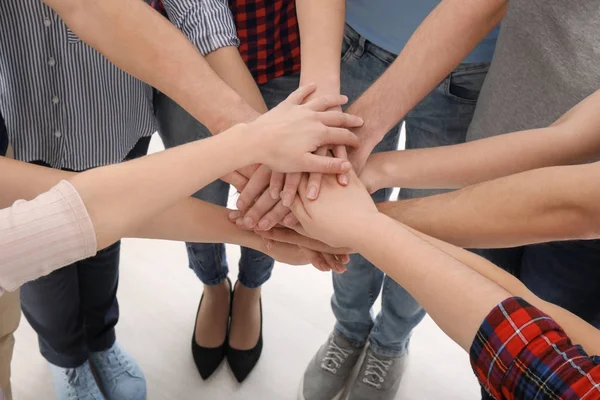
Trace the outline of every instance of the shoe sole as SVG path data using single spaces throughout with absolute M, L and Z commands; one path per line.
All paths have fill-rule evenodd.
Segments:
M 300 383 L 300 387 L 298 396 L 298 400 L 306 400 L 303 394 L 304 380 L 304 375 Z M 345 386 L 335 397 L 330 400 L 341 400 L 342 397 L 345 391 Z

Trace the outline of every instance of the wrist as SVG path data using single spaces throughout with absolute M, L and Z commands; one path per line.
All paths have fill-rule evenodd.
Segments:
M 382 235 L 386 235 L 391 221 L 389 217 L 378 211 L 378 212 L 369 215 L 368 219 L 366 219 L 360 224 L 361 228 L 356 230 L 353 235 L 352 244 L 351 248 L 356 250 L 359 254 L 366 254 L 374 247 L 373 242 L 379 242 Z
M 207 126 L 213 135 L 218 134 L 235 126 L 241 124 L 246 124 L 250 123 L 259 117 L 261 114 L 246 103 L 241 98 L 238 105 L 228 108 L 228 112 L 216 119 L 210 128 Z M 234 112 L 230 112 L 229 110 L 235 110 Z
M 362 253 L 367 246 L 366 243 L 371 238 L 376 238 L 380 237 L 380 233 L 374 227 L 381 218 L 385 216 L 378 212 L 361 214 L 352 217 L 353 222 L 344 228 L 344 231 L 348 233 L 344 241 L 344 246 L 353 249 L 358 253 Z

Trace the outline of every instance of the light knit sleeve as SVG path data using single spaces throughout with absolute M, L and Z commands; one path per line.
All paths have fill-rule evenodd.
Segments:
M 13 291 L 26 282 L 44 276 L 57 269 L 96 254 L 96 236 L 92 222 L 81 198 L 74 187 L 68 181 L 61 181 L 58 185 L 29 202 L 21 200 L 14 203 L 12 207 L 0 210 L 0 294 L 4 291 Z

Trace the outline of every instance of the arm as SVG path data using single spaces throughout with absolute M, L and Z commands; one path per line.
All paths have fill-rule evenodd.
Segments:
M 516 173 L 533 169 L 556 165 L 578 164 L 596 160 L 600 151 L 600 116 L 597 111 L 600 106 L 600 90 L 577 105 L 549 127 L 512 133 L 456 145 L 424 149 L 389 152 L 372 155 L 361 177 L 371 191 L 386 187 L 431 188 L 457 188 Z
M 371 152 L 384 135 L 449 74 L 503 18 L 508 2 L 507 0 L 491 0 L 487 1 L 469 0 L 445 0 L 440 3 L 415 32 L 397 59 L 379 79 L 347 110 L 365 119 L 365 125 L 357 131 L 362 145 L 349 156 L 359 174 Z
M 600 195 L 598 185 L 590 184 L 600 178 L 600 163 L 572 166 L 554 167 L 530 171 L 469 187 L 455 192 L 422 198 L 395 202 L 386 202 L 378 204 L 379 211 L 420 231 L 462 247 L 473 248 L 487 248 L 506 247 L 560 240 L 589 239 L 600 237 L 600 207 L 597 200 Z
M 52 7 L 78 36 L 103 54 L 118 67 L 159 89 L 173 99 L 197 119 L 202 122 L 213 132 L 220 132 L 238 123 L 251 121 L 257 117 L 257 112 L 249 105 L 213 71 L 198 51 L 177 29 L 145 3 L 138 0 L 109 0 L 100 2 L 80 0 L 45 0 L 45 3 Z
M 418 300 L 442 329 L 468 352 L 475 336 L 487 314 L 499 303 L 509 297 L 522 297 L 551 316 L 566 329 L 568 334 L 590 352 L 599 352 L 598 330 L 562 308 L 550 304 L 539 299 L 515 278 L 478 256 L 408 228 L 377 211 L 367 192 L 353 173 L 351 184 L 346 188 L 340 187 L 330 178 L 325 178 L 323 191 L 318 202 L 307 202 L 305 181 L 300 189 L 301 197 L 294 205 L 294 212 L 300 220 L 304 229 L 312 236 L 332 245 L 354 247 L 381 270 L 390 276 Z
M 296 5 L 301 42 L 301 70 L 300 85 L 313 82 L 318 88 L 312 96 L 330 95 L 337 96 L 340 92 L 340 60 L 345 14 L 345 0 L 322 1 L 316 0 L 297 0 Z M 280 223 L 286 216 L 291 217 L 289 210 L 296 193 L 302 174 L 270 174 L 263 169 L 248 185 L 241 193 L 237 206 L 244 215 L 247 229 L 257 228 L 267 230 Z M 321 174 L 312 174 L 310 184 L 314 191 L 313 199 L 317 197 Z M 317 150 L 318 155 L 326 155 L 327 147 Z M 345 148 L 337 147 L 339 153 L 345 158 Z
M 260 114 L 265 113 L 267 109 L 260 92 L 254 80 L 237 49 L 239 42 L 234 21 L 227 0 L 186 1 L 178 0 L 163 0 L 163 4 L 168 15 L 173 24 L 183 32 L 202 54 L 205 58 L 208 64 L 225 83 L 237 93 Z

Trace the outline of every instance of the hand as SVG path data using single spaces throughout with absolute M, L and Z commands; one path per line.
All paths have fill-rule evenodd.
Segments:
M 315 90 L 314 84 L 301 87 L 293 93 L 281 104 L 248 125 L 250 130 L 261 137 L 260 148 L 263 157 L 259 161 L 269 166 L 276 172 L 310 172 L 333 173 L 337 174 L 346 173 L 351 169 L 351 165 L 348 161 L 312 154 L 320 147 L 326 145 L 344 145 L 353 147 L 358 145 L 358 138 L 346 128 L 356 127 L 362 125 L 362 119 L 337 111 L 324 111 L 330 108 L 339 106 L 347 102 L 347 98 L 343 96 L 330 96 L 320 97 L 301 104 L 307 96 Z
M 262 237 L 264 239 L 296 245 L 313 251 L 337 255 L 344 265 L 348 262 L 347 255 L 355 253 L 352 249 L 346 248 L 336 248 L 328 245 L 315 239 L 309 238 L 299 224 L 295 229 L 285 228 L 274 228 L 268 231 L 256 231 L 255 233 Z
M 292 265 L 304 265 L 311 264 L 321 271 L 326 272 L 333 270 L 338 273 L 342 273 L 346 271 L 346 269 L 336 257 L 337 256 L 329 255 L 327 261 L 315 252 L 314 251 L 297 246 L 281 242 L 277 242 L 269 240 L 265 240 L 265 249 L 261 251 L 280 262 Z
M 255 164 L 239 169 L 238 171 L 234 171 L 228 174 L 221 178 L 221 180 L 235 187 L 238 192 L 242 192 L 248 184 L 252 177 L 259 167 L 259 164 Z
M 350 179 L 348 186 L 340 186 L 334 176 L 324 176 L 322 184 L 321 193 L 317 202 L 308 200 L 306 196 L 307 184 L 307 178 L 303 179 L 299 189 L 299 194 L 292 207 L 293 212 L 308 235 L 333 247 L 353 247 L 356 234 L 374 217 L 378 215 L 378 211 L 367 191 L 353 171 L 349 173 Z

